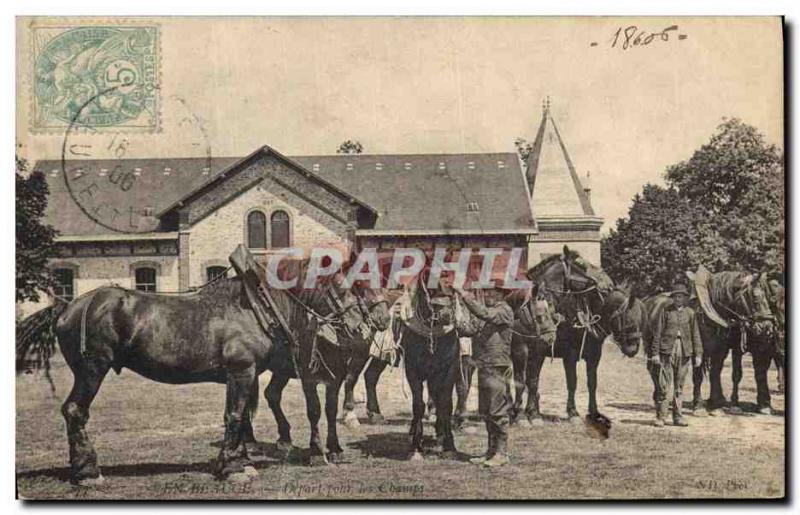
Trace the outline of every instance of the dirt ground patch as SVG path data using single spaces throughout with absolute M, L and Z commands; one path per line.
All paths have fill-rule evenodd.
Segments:
M 511 429 L 511 464 L 499 470 L 485 471 L 469 464 L 467 459 L 484 451 L 486 438 L 482 423 L 473 416 L 467 433 L 457 435 L 458 459 L 443 461 L 430 452 L 422 462 L 407 462 L 410 401 L 404 397 L 401 369 L 385 374 L 378 390 L 386 423 L 351 430 L 341 425 L 339 431 L 348 462 L 315 469 L 303 465 L 303 450 L 308 446 L 308 427 L 300 386 L 292 383 L 283 395 L 297 448 L 286 463 L 277 459 L 274 445 L 277 435 L 273 417 L 263 401 L 255 424 L 257 437 L 262 444 L 256 457 L 259 477 L 245 484 L 214 481 L 209 472 L 209 460 L 217 454 L 223 431 L 224 386 L 210 384 L 175 386 L 156 384 L 129 372 L 109 375 L 93 405 L 88 430 L 93 438 L 106 481 L 102 487 L 89 489 L 71 486 L 67 481 L 67 445 L 60 405 L 71 386 L 71 373 L 60 361 L 53 371 L 57 392 L 54 398 L 42 377 L 23 375 L 17 379 L 16 453 L 18 496 L 30 499 L 302 499 L 325 498 L 348 499 L 500 499 L 774 498 L 784 496 L 785 446 L 784 397 L 772 394 L 777 416 L 752 414 L 755 387 L 750 359 L 745 357 L 741 396 L 745 410 L 740 414 L 729 413 L 716 417 L 688 417 L 689 428 L 652 427 L 651 384 L 642 358 L 624 359 L 614 348 L 607 348 L 599 370 L 599 409 L 613 421 L 610 438 L 599 440 L 582 424 L 569 424 L 559 418 L 565 413 L 566 390 L 561 361 L 546 362 L 541 381 L 542 408 L 549 421 L 542 427 Z M 585 413 L 586 402 L 584 367 L 579 365 L 578 408 Z M 726 395 L 730 393 L 730 368 L 726 367 L 723 378 Z M 469 407 L 477 408 L 474 389 Z M 428 423 L 425 434 L 433 436 L 433 427 Z M 268 379 L 268 372 L 261 377 L 262 390 Z M 775 370 L 770 371 L 770 382 L 775 383 Z M 356 408 L 364 416 L 363 403 Z

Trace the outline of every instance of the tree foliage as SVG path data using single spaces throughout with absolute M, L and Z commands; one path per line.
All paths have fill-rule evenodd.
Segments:
M 44 175 L 39 172 L 27 173 L 27 162 L 17 156 L 16 161 L 16 302 L 39 301 L 39 292 L 50 290 L 53 284 L 52 276 L 47 266 L 47 260 L 56 256 L 54 238 L 57 233 L 53 228 L 42 221 L 47 204 L 48 188 Z
M 337 154 L 361 154 L 363 151 L 363 145 L 358 141 L 347 140 L 341 143 L 337 149 Z
M 782 271 L 785 242 L 784 215 L 783 155 L 775 146 L 766 144 L 763 137 L 755 128 L 735 119 L 726 119 L 719 125 L 709 141 L 694 153 L 690 159 L 668 167 L 665 174 L 666 186 L 645 185 L 642 193 L 635 196 L 627 218 L 618 220 L 616 227 L 602 240 L 602 265 L 616 281 L 627 277 L 649 292 L 669 288 L 671 282 L 688 270 L 702 264 L 711 270 Z

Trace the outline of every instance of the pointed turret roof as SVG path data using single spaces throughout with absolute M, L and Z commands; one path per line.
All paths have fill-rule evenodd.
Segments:
M 544 102 L 541 122 L 528 159 L 526 174 L 531 194 L 534 217 L 545 216 L 585 215 L 595 216 L 588 194 L 579 179 L 565 145 L 550 111 L 550 103 L 549 98 Z

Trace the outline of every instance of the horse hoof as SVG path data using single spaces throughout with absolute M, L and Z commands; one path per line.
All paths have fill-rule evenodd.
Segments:
M 774 413 L 773 409 L 769 406 L 765 406 L 758 409 L 758 413 L 764 415 L 773 415 Z
M 720 410 L 718 409 L 711 409 L 707 411 L 708 416 L 712 417 L 716 417 L 720 415 Z
M 344 456 L 342 452 L 341 451 L 339 452 L 332 452 L 328 453 L 327 458 L 329 462 L 330 463 L 335 464 L 339 464 L 344 462 Z
M 454 450 L 447 450 L 449 451 L 444 451 L 439 454 L 439 458 L 445 460 L 456 460 L 457 456 L 457 452 Z
M 572 414 L 568 416 L 568 422 L 571 424 L 580 424 L 582 421 L 580 416 L 576 414 Z
M 735 414 L 741 414 L 743 411 L 741 407 L 737 405 L 733 405 L 729 407 L 729 412 Z
M 309 466 L 314 467 L 323 466 L 327 466 L 329 463 L 325 455 L 318 454 L 314 454 L 309 457 Z
M 348 411 L 343 418 L 343 422 L 345 426 L 351 429 L 356 429 L 360 427 L 360 422 L 354 411 Z
M 420 462 L 424 460 L 423 456 L 422 455 L 419 451 L 414 451 L 409 458 L 409 461 L 418 462 Z
M 531 427 L 536 426 L 542 426 L 544 425 L 544 421 L 542 417 L 534 417 L 529 419 L 529 423 Z
M 287 453 L 291 451 L 294 447 L 291 441 L 278 440 L 276 443 L 276 447 L 278 451 Z
M 698 407 L 692 411 L 692 416 L 697 417 L 705 417 L 709 415 L 709 411 L 708 413 L 705 408 L 701 407 Z
M 101 474 L 96 477 L 90 478 L 83 478 L 76 481 L 75 484 L 76 486 L 85 487 L 97 487 L 102 485 L 105 483 L 105 479 Z
M 371 424 L 380 424 L 384 423 L 385 419 L 383 415 L 379 413 L 369 412 L 368 413 L 368 423 Z

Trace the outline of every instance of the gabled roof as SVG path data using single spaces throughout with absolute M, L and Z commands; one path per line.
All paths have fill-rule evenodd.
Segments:
M 234 171 L 241 168 L 254 159 L 262 155 L 271 155 L 288 165 L 297 170 L 306 177 L 319 183 L 336 193 L 374 214 L 377 214 L 377 210 L 370 205 L 360 200 L 348 192 L 333 184 L 317 174 L 310 171 L 297 161 L 283 155 L 265 144 L 246 157 L 242 158 L 215 174 L 213 178 L 198 188 L 190 191 L 180 199 L 158 214 L 159 217 L 165 215 L 174 209 L 184 204 L 201 193 L 213 187 Z
M 519 159 L 516 153 L 483 153 L 471 154 L 328 155 L 295 157 L 296 161 L 349 192 L 363 199 L 378 209 L 379 214 L 375 227 L 368 232 L 372 234 L 514 234 L 530 234 L 536 232 Z
M 155 216 L 143 220 L 139 229 L 151 231 L 168 231 L 176 228 L 162 226 L 159 219 L 202 192 L 217 185 L 228 175 L 263 153 L 272 154 L 305 175 L 377 215 L 377 222 L 368 232 L 372 234 L 532 234 L 537 231 L 531 213 L 527 190 L 517 153 L 381 155 L 335 155 L 286 157 L 266 145 L 245 157 L 166 159 L 82 160 L 66 166 L 79 165 L 83 173 L 98 175 L 121 164 L 127 169 L 138 169 L 136 188 L 128 192 L 108 188 L 103 194 L 118 195 L 120 203 L 131 201 L 130 194 L 136 194 L 135 205 L 150 208 Z M 60 161 L 40 161 L 33 167 L 46 175 L 51 190 L 45 219 L 65 236 L 84 236 L 116 234 L 87 217 L 71 198 L 65 184 Z
M 588 195 L 579 179 L 565 145 L 551 114 L 548 101 L 543 110 L 542 118 L 527 163 L 527 176 L 530 189 L 534 216 L 595 215 Z

